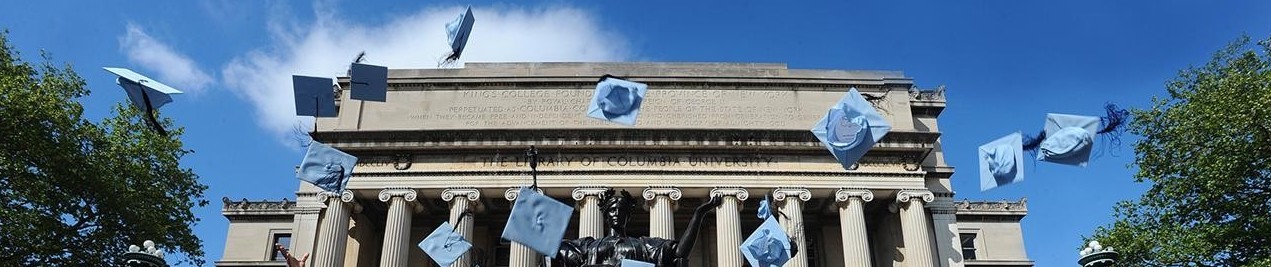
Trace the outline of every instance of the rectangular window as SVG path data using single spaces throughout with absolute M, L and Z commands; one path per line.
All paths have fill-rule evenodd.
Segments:
M 962 254 L 964 259 L 969 260 L 973 260 L 977 259 L 976 254 L 976 249 L 975 242 L 978 235 L 971 233 L 962 233 L 959 235 L 960 237 Z
M 290 249 L 290 243 L 291 233 L 277 233 L 272 235 L 272 242 L 268 244 L 269 248 L 271 252 L 271 261 L 285 261 L 285 257 L 281 254 L 283 253 L 277 249 L 274 244 L 281 244 L 285 249 Z

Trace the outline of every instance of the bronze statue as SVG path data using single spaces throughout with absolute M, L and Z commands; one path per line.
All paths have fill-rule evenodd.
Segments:
M 663 238 L 649 237 L 636 237 L 628 236 L 625 230 L 632 210 L 636 204 L 634 198 L 625 190 L 621 191 L 621 196 L 616 195 L 611 188 L 604 195 L 601 207 L 606 216 L 606 223 L 609 230 L 609 235 L 598 239 L 591 237 L 563 241 L 556 257 L 552 259 L 552 266 L 579 267 L 617 267 L 623 259 L 635 260 L 652 263 L 658 266 L 688 266 L 688 258 L 693 248 L 702 221 L 705 215 L 721 204 L 721 200 L 718 196 L 697 207 L 687 228 L 678 241 Z

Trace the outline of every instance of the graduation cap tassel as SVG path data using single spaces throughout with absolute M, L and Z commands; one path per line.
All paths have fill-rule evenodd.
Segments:
M 466 210 L 460 214 L 456 220 L 456 221 L 451 231 L 453 232 L 458 230 L 457 229 L 462 222 L 464 218 L 469 216 L 473 216 L 475 214 L 470 210 Z
M 165 131 L 154 115 L 155 110 L 150 102 L 149 95 L 143 90 L 141 92 L 146 106 L 146 110 L 143 110 L 145 118 L 152 128 L 161 135 L 166 137 L 167 136 L 166 129 Z
M 1022 147 L 1024 151 L 1027 151 L 1035 154 L 1040 145 L 1042 141 L 1046 139 L 1046 135 L 1044 131 L 1039 131 L 1038 135 L 1032 136 L 1024 136 L 1024 139 Z

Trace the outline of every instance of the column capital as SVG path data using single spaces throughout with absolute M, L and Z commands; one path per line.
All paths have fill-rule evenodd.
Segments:
M 387 188 L 380 191 L 378 195 L 378 199 L 383 202 L 387 202 L 393 197 L 403 197 L 403 199 L 409 202 L 413 202 L 417 200 L 418 195 L 417 191 L 411 188 Z
M 645 200 L 653 200 L 659 195 L 664 195 L 668 196 L 672 200 L 677 200 L 681 199 L 682 195 L 682 191 L 678 188 L 674 187 L 649 187 L 643 190 L 642 195 Z
M 866 189 L 848 188 L 844 188 L 836 191 L 835 196 L 836 202 L 846 202 L 853 198 L 858 198 L 865 202 L 869 202 L 873 200 L 874 196 L 871 190 Z
M 583 200 L 587 196 L 597 196 L 598 198 L 606 192 L 610 188 L 604 187 L 580 187 L 572 190 L 571 196 L 574 200 L 579 201 Z
M 743 201 L 748 198 L 748 192 L 746 189 L 737 187 L 717 187 L 712 189 L 711 189 L 709 194 L 711 197 L 724 196 L 735 196 L 738 200 Z
M 481 193 L 478 189 L 474 188 L 448 188 L 443 190 L 441 196 L 443 201 L 447 201 L 448 202 L 453 200 L 457 197 L 466 197 L 470 201 L 474 202 L 480 199 Z
M 518 198 L 520 190 L 521 187 L 513 187 L 506 190 L 505 190 L 504 194 L 504 198 L 509 201 L 514 201 Z M 541 188 L 535 188 L 535 192 L 536 191 L 541 194 L 544 192 Z
M 904 189 L 897 192 L 896 201 L 902 203 L 910 202 L 912 200 L 920 200 L 929 203 L 934 201 L 935 197 L 933 193 L 927 190 Z
M 315 195 L 317 201 L 324 205 L 328 205 L 327 201 L 330 199 L 338 199 L 340 202 L 349 204 L 352 208 L 352 213 L 359 213 L 362 211 L 362 207 L 356 200 L 355 196 L 353 192 L 349 190 L 345 190 L 339 193 L 331 192 L 321 192 Z
M 799 187 L 780 187 L 772 191 L 774 201 L 785 201 L 787 197 L 796 197 L 802 201 L 809 201 L 812 196 L 811 191 L 805 188 Z

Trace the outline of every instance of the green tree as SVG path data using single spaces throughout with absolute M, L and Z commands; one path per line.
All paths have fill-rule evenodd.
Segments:
M 155 240 L 166 252 L 184 255 L 194 264 L 202 265 L 204 252 L 191 228 L 198 220 L 191 211 L 193 207 L 208 205 L 202 194 L 207 187 L 199 183 L 195 174 L 179 164 L 181 157 L 189 153 L 178 138 L 184 132 L 180 128 L 169 131 L 171 136 L 160 136 L 145 125 L 139 110 L 126 102 L 115 104 L 112 116 L 95 123 L 85 118 L 79 99 L 89 94 L 84 81 L 68 66 L 60 68 L 50 63 L 48 54 L 42 55 L 43 63 L 38 66 L 22 61 L 8 41 L 6 31 L 0 33 L 0 179 L 0 266 L 91 266 L 116 265 L 129 244 L 141 244 L 145 239 Z M 163 125 L 172 125 L 171 119 L 163 119 Z
M 1205 66 L 1187 68 L 1166 85 L 1168 96 L 1154 98 L 1151 108 L 1131 110 L 1134 118 L 1129 131 L 1142 137 L 1135 145 L 1137 173 L 1136 181 L 1151 183 L 1151 188 L 1138 200 L 1119 203 L 1115 209 L 1116 222 L 1098 229 L 1092 238 L 1113 247 L 1122 254 L 1121 266 L 1271 266 L 1271 66 L 1271 38 L 1252 45 L 1247 36 L 1218 51 Z

